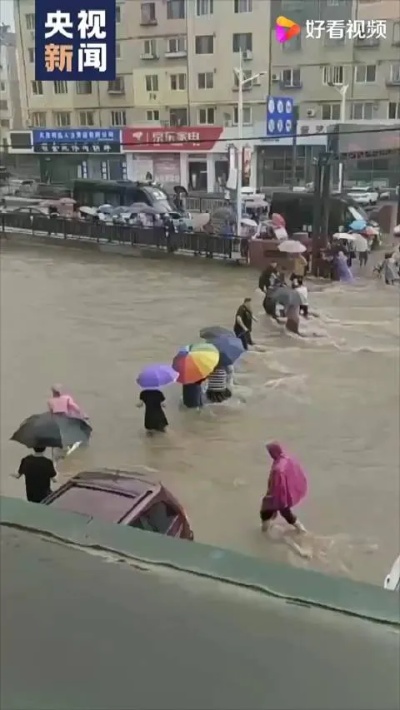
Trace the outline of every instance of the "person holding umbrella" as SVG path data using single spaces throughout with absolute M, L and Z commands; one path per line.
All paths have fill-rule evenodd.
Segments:
M 232 383 L 233 375 L 233 365 L 245 351 L 242 341 L 237 337 L 232 334 L 230 335 L 224 335 L 214 338 L 211 342 L 217 349 L 220 355 L 218 364 L 207 380 L 208 387 L 206 393 L 207 398 L 212 402 L 221 402 L 231 397 L 232 393 L 230 387 Z
M 51 481 L 55 482 L 57 474 L 53 461 L 45 456 L 46 447 L 34 447 L 34 453 L 24 457 L 21 461 L 18 472 L 14 477 L 18 479 L 25 476 L 26 496 L 29 502 L 40 503 L 51 493 Z
M 178 372 L 178 380 L 182 385 L 182 392 L 183 404 L 186 408 L 199 410 L 203 407 L 202 384 L 217 367 L 220 359 L 220 355 L 217 349 L 213 344 L 207 343 L 201 343 L 193 345 L 186 346 L 179 351 L 175 357 L 172 364 L 173 368 Z
M 179 375 L 170 365 L 159 364 L 145 368 L 139 375 L 136 381 L 142 389 L 139 398 L 138 408 L 145 406 L 144 427 L 149 434 L 157 432 L 165 433 L 168 426 L 168 421 L 164 411 L 165 401 L 165 397 L 160 388 L 175 383 Z

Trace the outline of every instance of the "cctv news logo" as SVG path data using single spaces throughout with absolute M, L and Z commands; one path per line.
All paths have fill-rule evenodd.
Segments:
M 289 19 L 283 16 L 279 16 L 276 21 L 275 32 L 276 38 L 279 43 L 285 43 L 297 36 L 301 33 L 301 29 L 300 25 Z

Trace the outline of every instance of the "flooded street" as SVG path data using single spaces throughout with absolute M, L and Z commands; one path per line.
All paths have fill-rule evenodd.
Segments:
M 282 333 L 261 314 L 261 295 L 256 292 L 257 274 L 247 269 L 229 268 L 204 261 L 161 261 L 120 258 L 53 248 L 25 249 L 8 244 L 3 249 L 1 277 L 1 494 L 24 497 L 24 484 L 9 477 L 26 451 L 8 439 L 23 417 L 45 409 L 51 383 L 60 382 L 73 393 L 90 416 L 95 431 L 89 448 L 78 452 L 63 464 L 62 478 L 90 466 L 149 467 L 174 491 L 189 513 L 197 541 L 223 546 L 262 557 L 381 584 L 399 551 L 399 291 L 370 278 L 347 287 L 337 284 L 310 294 L 311 308 L 322 316 L 307 324 L 308 337 L 302 340 Z M 237 369 L 237 397 L 226 405 L 208 407 L 201 413 L 180 410 L 180 387 L 166 390 L 170 431 L 166 436 L 148 438 L 143 431 L 143 412 L 135 407 L 138 392 L 135 379 L 139 369 L 149 362 L 171 361 L 179 346 L 198 340 L 199 328 L 210 324 L 232 327 L 235 310 L 245 296 L 252 296 L 258 321 L 253 337 L 266 351 L 246 354 Z M 310 534 L 300 541 L 305 556 L 296 554 L 285 539 L 270 541 L 260 534 L 258 511 L 269 467 L 263 443 L 277 438 L 302 460 L 310 476 L 310 495 L 299 512 Z

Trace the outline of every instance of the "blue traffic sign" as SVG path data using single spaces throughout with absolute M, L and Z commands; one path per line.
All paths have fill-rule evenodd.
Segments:
M 274 138 L 293 136 L 295 128 L 294 103 L 292 97 L 279 97 L 267 96 L 266 119 L 266 136 Z

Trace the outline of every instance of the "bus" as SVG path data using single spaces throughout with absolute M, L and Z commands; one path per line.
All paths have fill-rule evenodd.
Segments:
M 174 207 L 170 202 L 167 194 L 162 188 L 146 183 L 135 182 L 128 180 L 120 181 L 75 179 L 72 185 L 72 198 L 81 206 L 99 207 L 105 204 L 110 204 L 114 207 L 125 206 L 129 206 L 135 203 L 143 203 L 156 208 L 160 214 L 174 211 Z

